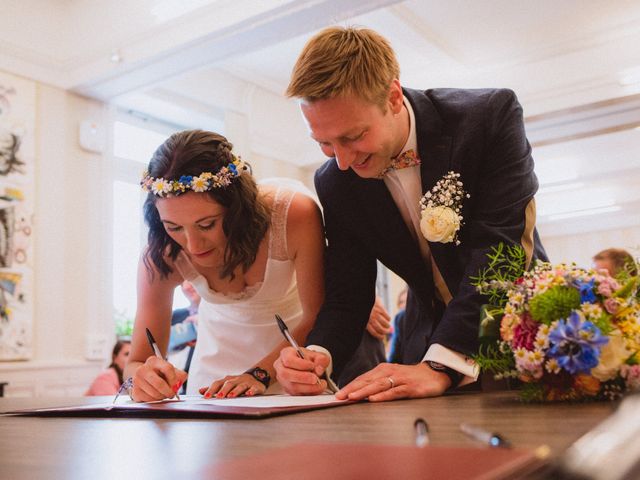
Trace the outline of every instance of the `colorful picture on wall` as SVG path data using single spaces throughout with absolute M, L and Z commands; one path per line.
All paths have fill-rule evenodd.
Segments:
M 32 333 L 34 305 L 33 290 L 33 224 L 35 177 L 35 148 L 34 143 L 36 87 L 34 82 L 0 72 L 0 361 L 26 360 L 32 357 Z

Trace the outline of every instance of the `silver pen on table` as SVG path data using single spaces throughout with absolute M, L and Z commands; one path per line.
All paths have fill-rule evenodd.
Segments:
M 291 346 L 295 349 L 297 354 L 300 358 L 305 359 L 304 355 L 302 351 L 296 341 L 290 333 L 285 323 L 279 315 L 275 313 L 275 317 L 279 328 L 282 333 Z M 317 376 L 317 384 L 320 385 L 320 380 Z
M 497 433 L 484 430 L 482 428 L 465 423 L 461 423 L 460 426 L 460 430 L 467 435 L 476 440 L 484 443 L 492 447 L 510 448 L 511 444 L 504 437 Z
M 423 418 L 417 418 L 414 423 L 416 434 L 415 442 L 417 447 L 424 447 L 430 443 L 429 430 L 428 426 L 426 422 Z
M 159 358 L 164 360 L 164 358 L 153 336 L 148 328 L 145 328 L 146 332 L 147 338 L 151 347 L 154 352 L 155 356 Z M 175 398 L 177 398 L 177 400 L 181 400 L 180 399 L 179 395 L 176 390 L 175 394 Z

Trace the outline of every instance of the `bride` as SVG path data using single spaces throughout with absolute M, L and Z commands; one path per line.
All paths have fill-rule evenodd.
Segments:
M 323 299 L 323 252 L 325 247 L 320 210 L 312 198 L 285 188 L 268 185 L 257 186 L 248 168 L 233 154 L 231 145 L 223 136 L 210 132 L 195 130 L 175 133 L 154 153 L 141 184 L 148 193 L 144 208 L 144 216 L 149 228 L 148 243 L 141 256 L 138 275 L 138 304 L 129 362 L 125 370 L 125 378 L 132 377 L 131 396 L 135 401 L 149 401 L 173 397 L 187 378 L 187 373 L 154 355 L 145 333 L 148 328 L 164 353 L 168 344 L 174 288 L 187 279 L 203 298 L 199 309 L 198 336 L 186 393 L 220 398 L 262 394 L 269 388 L 277 390 L 273 362 L 286 344 L 276 324 L 275 313 L 281 316 L 298 342 L 302 344 L 313 325 Z

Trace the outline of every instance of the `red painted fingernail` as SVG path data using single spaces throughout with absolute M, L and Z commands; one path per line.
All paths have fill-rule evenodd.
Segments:
M 229 393 L 227 396 L 230 398 L 232 398 L 236 396 L 234 393 Z
M 249 396 L 253 396 L 254 394 L 255 393 L 251 390 L 250 390 L 246 392 L 246 395 Z
M 219 392 L 215 395 L 217 399 L 218 398 L 223 398 L 224 396 L 225 395 L 221 392 Z
M 177 392 L 179 389 L 181 385 L 179 384 L 181 383 L 176 383 L 178 384 L 175 384 L 172 388 L 174 392 Z
M 211 394 L 210 392 L 206 392 L 204 395 L 204 398 L 208 399 L 211 398 Z

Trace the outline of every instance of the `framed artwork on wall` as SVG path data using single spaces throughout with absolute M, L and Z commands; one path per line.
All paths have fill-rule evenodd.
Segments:
M 29 359 L 32 355 L 32 331 L 34 307 L 33 288 L 34 263 L 33 232 L 35 181 L 35 137 L 36 85 L 32 81 L 0 72 L 0 361 Z

